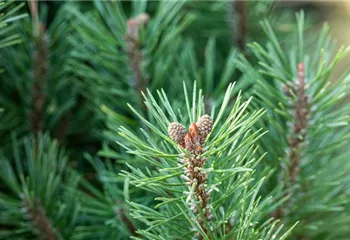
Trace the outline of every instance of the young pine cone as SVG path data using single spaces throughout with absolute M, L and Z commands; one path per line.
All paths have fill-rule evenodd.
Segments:
M 211 131 L 213 126 L 213 121 L 210 117 L 210 116 L 206 114 L 206 115 L 201 116 L 198 120 L 197 124 L 201 140 L 201 144 L 203 145 L 207 137 Z
M 184 140 L 186 133 L 186 128 L 181 124 L 177 122 L 173 122 L 169 124 L 168 129 L 168 134 L 172 140 L 176 142 L 182 146 L 184 145 Z

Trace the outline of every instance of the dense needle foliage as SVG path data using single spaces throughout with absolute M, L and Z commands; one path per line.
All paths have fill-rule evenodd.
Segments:
M 337 65 L 350 51 L 348 47 L 336 48 L 326 23 L 320 30 L 314 29 L 313 16 L 307 12 L 278 9 L 273 1 L 215 1 L 211 2 L 195 1 L 114 1 L 18 2 L 0 0 L 0 239 L 186 239 L 229 240 L 312 239 L 347 240 L 350 235 L 350 151 L 348 147 L 350 135 L 349 71 L 345 71 L 340 78 L 333 78 Z

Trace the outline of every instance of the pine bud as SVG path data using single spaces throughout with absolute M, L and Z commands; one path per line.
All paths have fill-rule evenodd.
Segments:
M 128 20 L 127 25 L 127 31 L 128 37 L 135 41 L 138 41 L 139 36 L 139 32 L 140 28 L 148 23 L 149 19 L 150 18 L 148 14 L 144 13 L 141 13 L 135 17 Z
M 212 130 L 213 125 L 213 121 L 210 117 L 210 116 L 206 114 L 206 115 L 201 116 L 198 121 L 197 124 L 201 140 L 201 144 L 203 145 L 207 137 Z
M 192 137 L 191 137 L 190 133 L 187 133 L 185 136 L 184 141 L 184 145 L 186 149 L 192 153 L 195 153 L 196 149 L 196 145 L 193 141 Z
M 169 124 L 168 129 L 168 134 L 172 140 L 176 142 L 181 145 L 185 144 L 184 143 L 184 139 L 186 134 L 186 129 L 182 124 L 175 122 L 173 122 Z

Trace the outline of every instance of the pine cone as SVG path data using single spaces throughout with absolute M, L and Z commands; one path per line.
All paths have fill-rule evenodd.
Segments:
M 168 129 L 168 134 L 172 140 L 176 142 L 182 146 L 184 145 L 184 140 L 186 133 L 186 128 L 181 124 L 177 122 L 173 122 L 169 124 Z
M 206 115 L 201 116 L 198 121 L 197 124 L 200 136 L 200 140 L 202 145 L 203 145 L 207 137 L 211 131 L 213 126 L 213 121 L 210 117 L 210 116 L 206 114 Z

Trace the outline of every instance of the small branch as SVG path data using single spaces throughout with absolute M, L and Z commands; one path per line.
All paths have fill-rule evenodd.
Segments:
M 49 59 L 48 55 L 48 45 L 46 32 L 44 24 L 38 23 L 38 5 L 37 1 L 31 1 L 30 4 L 31 14 L 32 12 L 33 26 L 34 49 L 33 53 L 34 81 L 32 93 L 32 110 L 30 116 L 31 131 L 36 134 L 43 130 L 43 119 L 44 115 L 43 111 L 45 100 L 45 95 L 43 90 L 46 83 L 45 81 L 47 76 L 48 68 L 48 63 Z
M 128 50 L 128 54 L 129 64 L 133 72 L 134 78 L 133 84 L 140 95 L 141 100 L 142 98 L 141 93 L 144 89 L 145 82 L 142 76 L 142 70 L 141 66 L 142 62 L 142 54 L 138 47 L 139 43 L 139 32 L 141 27 L 147 24 L 149 17 L 146 13 L 142 13 L 134 18 L 128 20 L 127 25 L 127 33 L 126 38 Z
M 296 182 L 299 171 L 299 167 L 300 163 L 302 150 L 306 135 L 308 126 L 308 119 L 310 111 L 309 108 L 308 96 L 306 94 L 305 69 L 304 63 L 298 63 L 298 70 L 297 79 L 292 90 L 296 97 L 296 101 L 293 107 L 294 115 L 294 121 L 292 129 L 292 136 L 288 139 L 289 151 L 290 149 L 288 158 L 290 164 L 288 170 L 289 179 L 288 186 L 288 190 L 284 196 L 292 196 L 293 192 L 293 186 Z M 272 213 L 272 217 L 280 219 L 285 215 L 288 202 L 281 206 Z M 289 89 L 284 89 L 285 94 L 289 95 Z
M 305 80 L 305 71 L 303 63 L 299 63 L 298 68 L 298 77 L 297 81 L 295 85 L 295 92 L 297 97 L 297 101 L 295 107 L 295 111 L 294 116 L 295 122 L 293 128 L 293 133 L 291 137 L 288 142 L 289 144 L 290 153 L 289 157 L 290 161 L 289 174 L 290 180 L 290 184 L 293 185 L 296 180 L 297 175 L 299 170 L 300 158 L 300 149 L 305 140 L 308 124 L 308 117 L 309 113 L 308 102 L 308 98 L 305 92 L 306 87 Z
M 60 235 L 58 231 L 52 227 L 51 221 L 50 220 L 46 215 L 45 211 L 41 205 L 40 200 L 35 200 L 33 205 L 28 199 L 24 199 L 24 205 L 27 211 L 29 219 L 32 223 L 32 224 L 36 231 L 40 239 L 45 240 L 58 240 Z
M 186 155 L 183 159 L 180 159 L 180 164 L 185 165 L 183 169 L 184 173 L 181 177 L 185 180 L 188 187 L 188 192 L 184 192 L 188 195 L 186 202 L 195 215 L 197 215 L 197 220 L 204 233 L 208 233 L 210 231 L 207 227 L 207 223 L 209 223 L 212 216 L 211 210 L 209 206 L 209 202 L 212 189 L 208 189 L 207 182 L 208 174 L 204 173 L 199 170 L 203 167 L 207 159 L 201 156 L 204 151 L 204 147 L 205 141 L 212 129 L 213 123 L 212 119 L 208 115 L 204 115 L 199 118 L 197 123 L 192 123 L 189 128 L 189 132 L 187 134 L 185 128 L 182 124 L 175 122 L 169 124 L 168 129 L 168 133 L 171 139 L 178 143 L 182 147 L 188 150 L 190 154 Z M 198 233 L 199 239 L 203 239 Z

